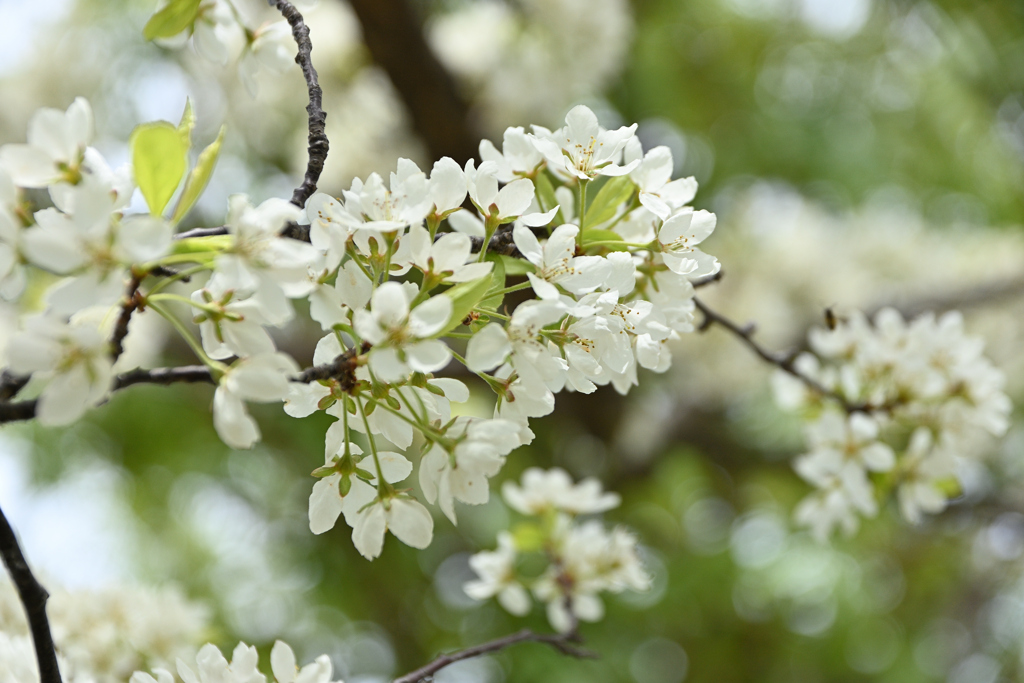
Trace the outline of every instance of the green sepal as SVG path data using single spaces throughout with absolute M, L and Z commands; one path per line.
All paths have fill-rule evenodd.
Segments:
M 135 180 L 153 216 L 162 215 L 164 209 L 178 187 L 186 171 L 189 146 L 177 127 L 164 120 L 137 126 L 131 134 L 130 141 Z
M 326 465 L 316 469 L 311 473 L 313 477 L 320 478 L 324 478 L 332 475 L 337 473 L 337 468 L 333 465 Z
M 180 33 L 193 25 L 198 15 L 201 0 L 171 0 L 168 4 L 153 15 L 147 22 L 143 30 L 144 39 L 151 41 L 158 38 L 170 38 Z
M 352 483 L 350 475 L 346 474 L 341 476 L 339 483 L 339 493 L 341 497 L 347 496 L 352 487 Z
M 355 471 L 355 475 L 359 478 L 363 480 L 368 482 L 374 480 L 375 476 L 365 470 L 357 468 Z
M 226 127 L 222 126 L 216 139 L 202 151 L 198 158 L 195 166 L 186 179 L 184 188 L 179 198 L 171 220 L 172 224 L 177 224 L 188 212 L 194 205 L 205 189 L 213 173 L 224 138 Z
M 585 233 L 589 226 L 599 225 L 612 219 L 621 205 L 625 202 L 629 201 L 636 187 L 632 180 L 627 176 L 610 177 L 587 208 L 584 218 L 583 229 Z

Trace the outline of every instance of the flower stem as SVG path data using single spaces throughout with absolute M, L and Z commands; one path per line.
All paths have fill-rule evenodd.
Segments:
M 202 345 L 185 325 L 179 319 L 157 302 L 149 302 L 149 307 L 170 323 L 186 342 L 203 364 L 210 368 L 212 374 L 216 380 L 228 370 L 224 364 L 210 358 L 206 353 Z

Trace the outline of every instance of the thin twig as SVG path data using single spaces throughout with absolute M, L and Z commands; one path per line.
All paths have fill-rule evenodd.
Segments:
M 795 367 L 796 354 L 781 354 L 773 352 L 762 346 L 752 338 L 756 331 L 756 326 L 752 323 L 742 327 L 709 307 L 695 296 L 694 303 L 705 317 L 698 329 L 703 331 L 716 324 L 728 331 L 738 338 L 760 358 L 770 364 L 774 365 L 802 382 L 809 388 L 819 394 L 833 399 L 840 403 L 848 413 L 867 412 L 876 409 L 872 405 L 860 403 L 851 403 L 844 397 L 835 391 L 827 388 L 815 379 L 805 374 Z
M 115 392 L 133 385 L 146 383 L 146 384 L 169 385 L 179 383 L 213 383 L 214 381 L 209 369 L 203 366 L 183 366 L 170 368 L 159 368 L 148 370 L 137 369 L 117 376 L 111 386 L 111 392 Z M 14 403 L 0 401 L 0 424 L 33 419 L 36 415 L 38 404 L 38 398 Z
M 5 369 L 0 374 L 0 402 L 6 402 L 13 398 L 30 381 L 30 376 L 25 376 L 13 374 L 9 370 Z
M 221 226 L 210 228 L 197 228 L 179 233 L 174 235 L 174 239 L 179 240 L 193 238 L 216 236 L 220 236 L 229 234 L 228 230 L 226 226 Z
M 211 371 L 206 366 L 180 366 L 171 368 L 138 369 L 117 375 L 111 385 L 111 393 L 139 384 L 169 385 L 183 383 L 216 383 Z M 356 356 L 369 350 L 369 345 L 364 343 L 361 347 L 356 347 L 338 356 L 331 362 L 307 368 L 290 379 L 295 382 L 308 383 L 319 380 L 337 379 L 344 387 L 354 383 L 354 374 L 357 367 Z M 32 399 L 13 403 L 0 399 L 0 424 L 33 419 L 36 415 L 38 399 Z M 3 376 L 8 376 L 7 370 Z
M 692 287 L 696 289 L 701 288 L 720 281 L 724 276 L 724 270 L 719 269 L 716 273 L 702 277 L 692 281 L 691 282 Z
M 121 312 L 116 323 L 111 339 L 111 359 L 116 362 L 124 350 L 123 344 L 128 332 L 128 328 L 133 314 L 140 306 L 140 300 L 138 296 L 138 290 L 142 278 L 133 273 L 130 279 L 127 289 L 125 301 L 121 304 Z
M 294 192 L 290 202 L 303 209 L 307 201 L 317 189 L 317 183 L 328 154 L 329 142 L 325 132 L 326 115 L 322 107 L 322 91 L 318 83 L 318 74 L 311 61 L 312 46 L 309 36 L 309 29 L 305 24 L 302 16 L 288 0 L 269 0 L 270 4 L 278 9 L 292 28 L 292 34 L 299 50 L 294 60 L 300 67 L 308 87 L 309 103 L 306 108 L 308 115 L 308 163 L 302 184 Z M 295 225 L 292 230 L 301 230 L 304 226 Z M 285 235 L 291 237 L 300 238 L 295 235 Z
M 12 528 L 2 510 L 0 508 L 0 555 L 17 590 L 29 623 L 40 673 L 40 683 L 61 683 L 61 677 L 56 656 L 56 650 L 53 641 L 46 612 L 46 603 L 50 595 L 37 580 L 28 565 Z
M 399 678 L 395 679 L 393 683 L 417 683 L 431 678 L 440 670 L 456 662 L 501 650 L 510 646 L 525 642 L 534 642 L 546 644 L 566 655 L 578 658 L 597 658 L 593 652 L 576 646 L 572 643 L 577 639 L 573 634 L 539 634 L 527 628 L 516 633 L 469 648 L 440 656 L 428 664 Z

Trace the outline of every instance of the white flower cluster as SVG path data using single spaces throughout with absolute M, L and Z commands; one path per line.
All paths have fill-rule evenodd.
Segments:
M 810 451 L 795 461 L 798 474 L 817 488 L 796 510 L 796 518 L 824 540 L 836 526 L 851 534 L 858 525 L 858 515 L 877 515 L 879 502 L 895 491 L 903 518 L 917 524 L 925 513 L 939 513 L 960 490 L 958 472 L 963 461 L 980 458 L 990 437 L 1006 433 L 1011 404 L 1002 390 L 1006 377 L 983 356 L 983 340 L 965 335 L 961 315 L 953 311 L 938 318 L 929 313 L 907 323 L 897 311 L 885 308 L 870 321 L 858 311 L 827 328 L 812 329 L 809 339 L 813 352 L 800 355 L 794 366 L 834 395 L 824 396 L 796 378 L 781 371 L 775 376 L 776 399 L 783 408 L 801 410 L 809 421 L 805 432 Z
M 182 659 L 177 659 L 177 671 L 181 681 L 185 683 L 266 683 L 267 677 L 258 670 L 259 655 L 255 647 L 240 642 L 236 647 L 229 662 L 215 645 L 208 643 L 201 648 L 196 657 L 196 670 L 191 669 Z M 331 683 L 334 668 L 328 655 L 321 655 L 313 662 L 298 669 L 294 652 L 288 644 L 278 640 L 271 651 L 271 667 L 276 683 Z M 138 670 L 131 676 L 130 683 L 174 683 L 175 678 L 171 672 L 165 669 L 153 669 L 155 676 Z
M 33 119 L 28 144 L 0 147 L 0 178 L 9 186 L 1 213 L 9 293 L 18 296 L 28 268 L 62 277 L 42 293 L 44 312 L 24 315 L 5 349 L 7 370 L 32 379 L 25 394 L 39 393 L 36 415 L 44 425 L 68 424 L 109 397 L 126 316 L 135 308 L 156 312 L 183 337 L 216 383 L 212 417 L 219 436 L 233 448 L 250 448 L 261 434 L 245 403 L 285 401 L 285 412 L 299 418 L 321 410 L 338 419 L 326 436 L 326 458 L 310 500 L 310 527 L 324 533 L 343 514 L 359 551 L 370 559 L 380 554 L 387 529 L 414 548 L 429 545 L 434 527 L 430 512 L 401 484 L 415 469 L 403 450 L 422 445 L 418 478 L 425 497 L 455 522 L 454 500 L 473 505 L 487 502 L 489 484 L 513 449 L 533 439 L 527 420 L 552 413 L 555 393 L 565 389 L 587 393 L 609 383 L 624 394 L 636 381 L 639 366 L 661 373 L 671 365 L 667 342 L 693 329 L 692 279 L 716 272 L 720 264 L 696 246 L 714 230 L 715 215 L 688 207 L 697 189 L 693 179 L 671 180 L 672 158 L 666 147 L 643 153 L 631 127 L 605 131 L 586 106 L 570 110 L 563 129 L 506 130 L 503 149 L 481 142 L 481 163 L 440 159 L 428 175 L 404 158 L 387 181 L 376 174 L 354 181 L 342 198 L 313 194 L 304 210 L 278 198 L 253 207 L 244 195 L 231 196 L 222 234 L 173 237 L 174 228 L 201 193 L 220 143 L 207 147 L 190 173 L 185 173 L 194 120 L 189 106 L 180 124 L 145 123 L 133 133 L 133 166 L 114 173 L 90 146 L 93 114 L 81 98 L 66 112 L 43 110 Z M 277 350 L 270 331 L 295 319 L 294 299 L 308 300 L 310 316 L 325 332 L 314 353 L 314 367 L 301 375 L 295 359 Z M 487 383 L 498 396 L 494 419 L 453 417 L 451 406 L 470 397 L 465 383 L 433 376 L 455 358 Z M 54 206 L 34 211 L 18 188 L 47 188 Z M 134 177 L 151 213 L 127 215 Z M 504 295 L 526 290 L 517 305 L 509 312 Z M 199 334 L 173 308 L 191 312 Z M 182 154 L 179 172 L 169 173 L 174 154 Z M 442 338 L 466 345 L 464 358 Z M 307 224 L 309 242 L 282 235 L 301 234 Z
M 695 247 L 715 227 L 714 215 L 687 207 L 697 188 L 692 179 L 671 181 L 672 156 L 662 147 L 643 155 L 630 127 L 607 132 L 588 108 L 576 107 L 561 130 L 509 128 L 501 152 L 489 140 L 481 143 L 481 163 L 470 160 L 464 168 L 447 158 L 437 161 L 428 177 L 411 161 L 401 160 L 387 184 L 378 174 L 354 182 L 340 199 L 316 193 L 307 204 L 310 239 L 319 256 L 309 271 L 311 314 L 328 333 L 317 346 L 316 365 L 344 357 L 351 365 L 349 378 L 294 385 L 285 411 L 300 418 L 320 409 L 339 419 L 328 433 L 325 464 L 310 499 L 310 524 L 315 534 L 328 530 L 343 513 L 358 550 L 371 559 L 380 553 L 386 529 L 411 546 L 424 547 L 432 540 L 432 520 L 424 506 L 394 486 L 412 474 L 413 464 L 397 451 L 409 448 L 417 431 L 424 443 L 418 478 L 426 498 L 455 522 L 454 500 L 476 505 L 488 500 L 488 479 L 498 473 L 510 451 L 533 438 L 527 420 L 553 411 L 555 393 L 565 388 L 588 393 L 609 382 L 624 393 L 637 381 L 637 366 L 663 372 L 671 363 L 665 342 L 692 329 L 692 278 L 716 272 L 719 263 Z M 450 403 L 468 400 L 468 389 L 458 380 L 431 378 L 455 357 L 485 380 L 499 397 L 494 419 L 452 418 Z M 508 314 L 498 312 L 505 294 L 531 288 L 535 295 Z M 487 252 L 499 229 L 522 258 Z M 464 360 L 438 338 L 468 338 Z M 369 452 L 351 442 L 352 429 L 367 435 Z M 601 179 L 601 190 L 587 203 L 587 185 Z M 509 273 L 525 275 L 527 281 L 506 288 Z M 461 209 L 467 195 L 476 212 Z
M 66 680 L 96 683 L 122 683 L 138 668 L 164 666 L 195 651 L 208 627 L 207 609 L 185 599 L 177 590 L 134 587 L 120 587 L 103 590 L 77 590 L 53 589 L 48 608 L 52 632 L 60 658 L 61 671 Z M 39 679 L 27 623 L 13 585 L 5 581 L 0 586 L 0 683 L 30 683 Z
M 469 596 L 479 600 L 495 597 L 506 610 L 515 615 L 525 615 L 532 607 L 528 587 L 539 600 L 546 603 L 549 623 L 560 632 L 572 631 L 577 620 L 596 621 L 602 618 L 605 608 L 597 594 L 603 591 L 617 593 L 627 589 L 641 591 L 649 588 L 650 579 L 641 566 L 635 536 L 622 526 L 608 531 L 600 520 L 579 521 L 576 516 L 600 513 L 618 506 L 621 500 L 617 494 L 603 492 L 597 479 L 587 479 L 575 485 L 565 470 L 529 468 L 524 472 L 521 486 L 507 481 L 503 487 L 503 495 L 508 505 L 522 514 L 537 517 L 537 521 L 518 525 L 516 533 L 500 532 L 497 550 L 480 552 L 470 558 L 470 564 L 479 578 L 465 584 L 464 589 Z M 547 564 L 540 575 L 524 576 L 519 562 L 523 555 L 542 555 Z

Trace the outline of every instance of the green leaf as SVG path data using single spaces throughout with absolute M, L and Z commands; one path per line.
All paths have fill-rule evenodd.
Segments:
M 180 183 L 186 169 L 189 146 L 183 139 L 179 131 L 174 125 L 164 121 L 138 125 L 131 134 L 130 142 L 136 183 L 143 195 L 153 216 L 162 215 L 164 209 Z
M 478 306 L 491 288 L 492 278 L 490 274 L 479 279 L 458 284 L 443 292 L 442 296 L 448 296 L 452 301 L 452 315 L 444 329 L 435 336 L 440 337 L 460 326 L 464 320 L 474 308 Z
M 622 204 L 630 199 L 635 189 L 635 185 L 628 176 L 612 177 L 606 182 L 588 207 L 584 219 L 584 231 L 589 226 L 598 225 L 612 219 L 615 215 L 617 210 Z
M 581 240 L 582 245 L 585 249 L 589 244 L 596 242 L 617 242 L 622 243 L 622 246 L 616 245 L 602 245 L 613 251 L 624 251 L 628 250 L 621 235 L 610 230 L 596 229 L 590 229 L 583 231 Z
M 175 36 L 192 25 L 197 17 L 201 0 L 171 0 L 168 4 L 153 15 L 146 24 L 143 30 L 143 35 L 146 40 L 153 40 L 159 38 L 167 38 Z
M 542 211 L 547 211 L 554 207 L 558 203 L 554 193 L 553 185 L 547 175 L 543 173 L 538 173 L 534 183 L 539 203 L 540 203 Z
M 519 258 L 503 255 L 494 254 L 493 256 L 502 262 L 506 276 L 521 275 L 535 272 L 535 266 L 524 258 Z M 491 258 L 492 254 L 486 255 L 489 261 Z
M 505 288 L 505 283 L 506 275 L 503 261 L 499 258 L 491 258 L 489 254 L 487 260 L 493 262 L 494 264 L 491 274 L 491 285 L 488 290 L 487 297 L 479 305 L 480 308 L 497 311 L 501 305 L 504 295 L 495 295 L 493 293 Z
M 184 188 L 173 213 L 172 223 L 177 224 L 188 212 L 194 205 L 205 189 L 212 175 L 224 138 L 226 127 L 222 126 L 216 140 L 204 149 L 200 155 L 195 166 L 186 179 Z
M 547 174 L 543 172 L 537 174 L 534 182 L 537 198 L 543 212 L 545 212 L 553 208 L 558 205 L 558 201 L 555 195 L 554 188 Z M 564 222 L 563 213 L 560 209 L 556 214 L 553 221 L 557 226 Z
M 187 143 L 191 143 L 191 134 L 194 128 L 196 120 L 195 113 L 190 100 L 187 97 L 184 112 L 178 125 L 178 129 Z

